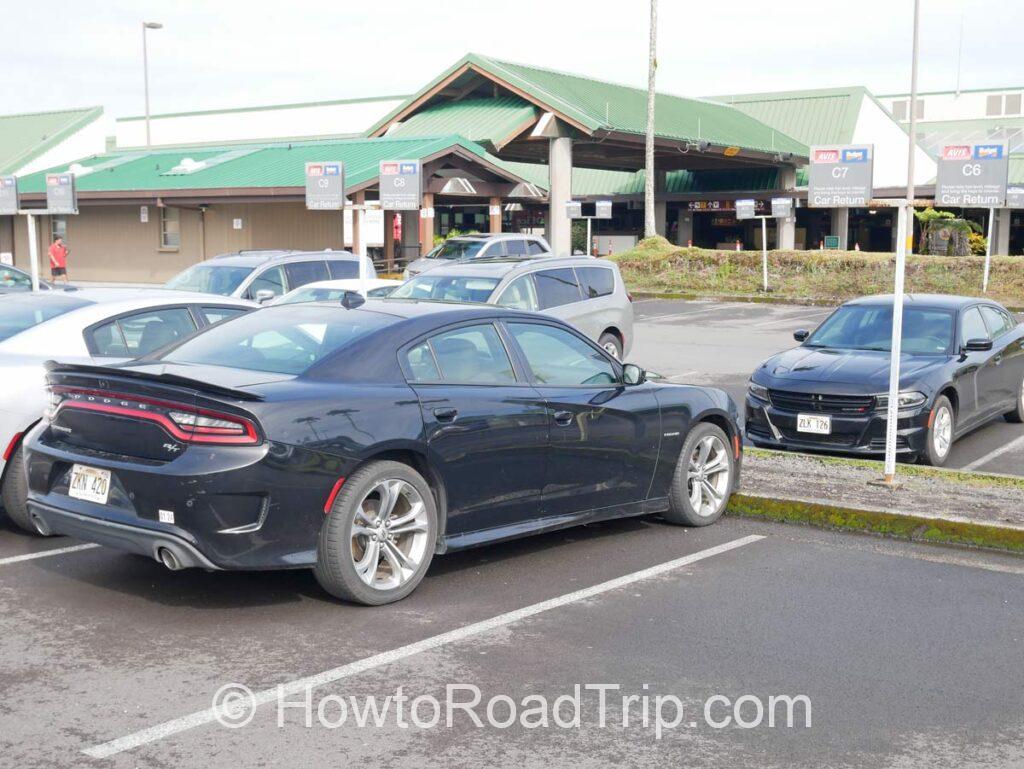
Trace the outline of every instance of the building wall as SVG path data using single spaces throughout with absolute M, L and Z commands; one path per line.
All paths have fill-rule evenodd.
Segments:
M 864 96 L 852 137 L 854 143 L 868 143 L 874 145 L 874 187 L 900 187 L 906 184 L 909 136 L 878 104 Z M 936 163 L 922 148 L 916 146 L 915 157 L 915 184 L 924 184 L 935 178 L 937 172 Z
M 991 95 L 1000 95 L 1004 97 L 1004 107 L 1006 95 L 1024 95 L 1024 88 L 1019 88 L 961 91 L 958 95 L 954 92 L 918 94 L 918 101 L 923 103 L 923 114 L 920 120 L 927 121 L 942 121 L 972 119 L 991 117 L 987 113 L 987 97 Z M 909 94 L 883 96 L 879 98 L 888 110 L 892 111 L 894 102 L 909 100 Z M 1020 116 L 1021 112 L 1004 114 L 1008 116 Z

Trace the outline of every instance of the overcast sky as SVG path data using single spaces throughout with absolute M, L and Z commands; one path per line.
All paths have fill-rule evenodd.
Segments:
M 148 33 L 152 113 L 410 93 L 469 51 L 640 86 L 646 83 L 648 0 L 406 0 L 254 1 L 203 0 L 83 2 L 0 0 L 4 37 L 0 84 L 0 114 L 99 104 L 105 107 L 109 119 L 143 113 L 141 20 L 164 22 L 164 29 Z M 878 93 L 909 91 L 912 0 L 660 0 L 658 90 L 693 96 L 711 94 L 863 84 Z M 962 87 L 966 88 L 1024 84 L 1021 32 L 1024 28 L 1024 3 L 1019 0 L 922 0 L 921 90 L 953 89 L 956 79 L 958 38 L 963 17 Z

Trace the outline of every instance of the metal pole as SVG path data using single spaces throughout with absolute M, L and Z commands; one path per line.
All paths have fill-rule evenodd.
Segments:
M 895 485 L 897 424 L 899 409 L 900 369 L 906 255 L 912 251 L 913 237 L 913 203 L 915 195 L 914 176 L 914 164 L 916 145 L 916 109 L 918 66 L 920 0 L 914 0 L 913 20 L 909 142 L 908 146 L 907 191 L 905 205 L 898 211 L 898 238 L 895 271 L 889 390 L 887 414 L 884 482 L 889 485 Z
M 591 224 L 592 220 L 589 216 L 586 220 L 587 224 L 587 232 L 586 247 L 585 245 L 587 255 L 592 255 L 593 251 L 592 244 Z
M 657 0 L 650 0 L 649 60 L 645 149 L 645 185 L 644 189 L 645 209 L 645 237 L 652 237 L 656 235 L 655 210 L 654 128 L 655 120 L 655 78 L 657 65 L 656 54 L 657 28 Z
M 28 239 L 30 263 L 32 291 L 39 291 L 39 271 L 38 255 L 39 251 L 38 244 L 38 235 L 34 215 L 30 213 L 26 213 L 26 218 L 28 229 Z
M 994 233 L 995 208 L 989 208 L 988 228 L 986 238 L 986 248 L 983 281 L 983 293 L 987 293 L 990 274 L 990 268 L 992 252 L 992 241 Z
M 146 147 L 151 147 L 150 120 L 150 109 L 149 92 L 148 69 L 147 34 L 147 24 L 143 21 L 142 26 L 143 56 L 144 74 L 145 122 L 145 127 Z
M 763 281 L 763 289 L 766 294 L 769 290 L 768 281 L 768 257 L 767 234 L 767 216 L 761 216 L 762 232 Z

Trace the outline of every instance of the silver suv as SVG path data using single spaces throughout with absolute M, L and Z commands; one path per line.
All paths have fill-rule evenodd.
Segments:
M 449 263 L 412 278 L 394 291 L 388 299 L 412 299 L 455 302 L 488 303 L 510 308 L 547 314 L 569 323 L 597 342 L 610 354 L 620 360 L 629 352 L 633 337 L 633 308 L 616 263 L 587 256 L 524 259 L 473 260 Z
M 448 239 L 424 256 L 410 263 L 403 274 L 406 279 L 454 261 L 463 260 L 536 257 L 550 255 L 550 247 L 545 238 L 537 235 L 528 235 L 513 233 L 500 233 L 498 234 L 478 234 L 459 236 Z
M 359 278 L 360 257 L 348 251 L 308 251 L 265 250 L 261 251 L 243 251 L 218 256 L 191 266 L 167 282 L 164 288 L 237 297 L 264 303 L 306 284 L 319 281 Z M 376 279 L 376 271 L 370 258 L 363 256 L 365 278 Z

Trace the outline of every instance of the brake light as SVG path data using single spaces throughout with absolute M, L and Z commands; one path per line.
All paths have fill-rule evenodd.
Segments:
M 177 403 L 120 393 L 69 387 L 56 386 L 49 388 L 56 403 L 48 415 L 51 420 L 64 409 L 82 410 L 128 417 L 157 424 L 173 437 L 183 442 L 197 444 L 248 445 L 258 444 L 260 440 L 254 423 L 246 418 L 223 412 L 197 408 Z
M 6 463 L 13 454 L 24 433 L 19 432 L 14 434 L 6 448 L 3 454 L 3 459 Z

